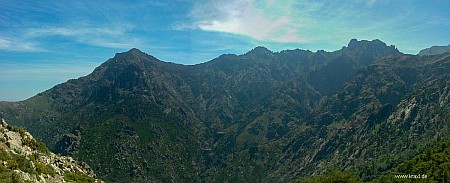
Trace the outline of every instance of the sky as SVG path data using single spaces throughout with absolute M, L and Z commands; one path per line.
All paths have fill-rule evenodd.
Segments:
M 162 1 L 150 0 L 145 1 L 129 0 L 104 1 L 100 0 L 55 1 L 45 0 L 0 0 L 0 101 L 18 101 L 26 99 L 66 81 L 86 75 L 117 52 L 125 52 L 132 48 L 137 48 L 164 61 L 190 65 L 206 62 L 224 54 L 243 54 L 258 46 L 263 46 L 273 51 L 297 48 L 314 51 L 319 50 L 334 51 L 346 46 L 351 38 L 370 40 L 379 39 L 390 45 L 395 45 L 402 53 L 417 54 L 421 49 L 435 45 L 448 45 L 450 41 L 450 0 L 324 0 L 181 0 Z

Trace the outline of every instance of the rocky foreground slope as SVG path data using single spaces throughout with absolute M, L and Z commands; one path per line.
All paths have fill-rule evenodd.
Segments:
M 21 129 L 10 126 L 2 119 L 0 126 L 0 182 L 67 182 L 103 182 L 95 178 L 95 174 L 91 168 L 86 163 L 76 161 L 70 157 L 60 156 L 53 153 L 49 152 L 44 144 L 35 140 L 31 135 L 31 134 Z

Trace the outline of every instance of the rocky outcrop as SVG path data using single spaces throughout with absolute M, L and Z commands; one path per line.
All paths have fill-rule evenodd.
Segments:
M 44 144 L 35 140 L 32 135 L 24 130 L 10 126 L 2 118 L 0 125 L 0 177 L 8 179 L 8 177 L 11 181 L 40 182 L 104 182 L 95 178 L 96 176 L 92 169 L 85 163 L 76 161 L 72 157 L 60 156 L 48 151 L 48 150 Z

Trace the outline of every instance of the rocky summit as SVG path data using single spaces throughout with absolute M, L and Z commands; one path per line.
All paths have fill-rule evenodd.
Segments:
M 182 65 L 162 61 L 137 49 L 117 54 L 99 66 L 89 75 L 67 81 L 24 101 L 18 102 L 0 102 L 0 115 L 12 124 L 27 130 L 56 153 L 73 157 L 88 164 L 101 179 L 113 182 L 289 182 L 312 176 L 325 174 L 331 170 L 350 172 L 364 181 L 372 181 L 384 176 L 391 176 L 397 166 L 450 137 L 450 53 L 426 56 L 404 54 L 379 40 L 352 40 L 341 49 L 332 52 L 295 49 L 275 52 L 263 47 L 258 47 L 242 55 L 226 54 L 204 63 L 195 65 Z
M 9 125 L 2 119 L 0 126 L 0 180 L 3 182 L 65 182 L 104 182 L 95 178 L 96 176 L 92 169 L 85 163 L 77 161 L 70 157 L 61 156 L 50 152 L 48 150 L 44 144 L 35 140 L 30 134 L 24 130 L 13 127 Z

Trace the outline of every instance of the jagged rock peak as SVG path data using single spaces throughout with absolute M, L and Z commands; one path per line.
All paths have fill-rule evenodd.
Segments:
M 371 41 L 367 40 L 362 40 L 358 41 L 357 39 L 351 39 L 349 43 L 348 44 L 348 48 L 352 48 L 366 45 L 383 46 L 387 46 L 386 44 L 378 39 L 375 39 Z
M 378 39 L 375 39 L 371 41 L 367 40 L 363 40 L 351 39 L 349 43 L 348 42 L 347 50 L 371 50 L 377 52 L 384 52 L 386 51 L 390 53 L 400 53 L 397 48 L 393 45 L 387 46 L 386 43 L 385 43 Z

